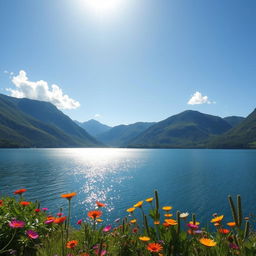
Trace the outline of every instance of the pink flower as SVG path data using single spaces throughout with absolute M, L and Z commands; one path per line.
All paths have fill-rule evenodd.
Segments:
M 237 246 L 235 243 L 230 243 L 229 246 L 231 249 L 239 250 L 238 244 Z
M 29 238 L 33 239 L 37 239 L 39 237 L 38 233 L 32 230 L 27 230 L 26 233 Z
M 48 208 L 42 208 L 42 209 L 44 212 L 48 210 Z
M 198 225 L 190 224 L 190 223 L 186 225 L 190 228 L 190 229 L 195 230 L 199 228 L 199 226 Z
M 51 219 L 47 220 L 43 223 L 48 224 L 49 224 L 55 221 L 53 220 L 55 219 Z
M 58 215 L 56 216 L 60 217 L 64 214 L 60 212 L 56 214 Z
M 82 221 L 82 219 L 79 219 L 77 222 L 78 225 L 81 225 Z
M 102 231 L 105 232 L 107 232 L 111 230 L 112 226 L 111 228 L 111 225 L 106 226 Z
M 25 226 L 25 222 L 17 220 L 12 220 L 9 224 L 10 227 L 13 228 L 23 228 Z

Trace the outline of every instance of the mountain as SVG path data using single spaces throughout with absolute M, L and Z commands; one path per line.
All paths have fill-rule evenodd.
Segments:
M 245 119 L 244 117 L 236 116 L 231 116 L 223 118 L 223 119 L 227 122 L 233 127 L 237 126 L 239 124 Z
M 256 148 L 256 108 L 253 112 L 238 125 L 226 133 L 218 137 L 212 139 L 209 144 L 209 147 L 216 148 Z
M 84 130 L 73 122 L 69 117 L 64 114 L 52 104 L 47 102 L 32 100 L 24 98 L 15 98 L 0 94 L 0 147 L 89 147 L 102 146 L 102 144 L 98 142 Z
M 96 135 L 97 140 L 98 140 L 107 145 L 115 147 L 126 147 L 128 142 L 133 139 L 141 133 L 145 131 L 147 129 L 155 123 L 149 122 L 138 122 L 133 124 L 127 125 L 119 125 L 112 128 L 108 131 L 97 136 Z
M 95 137 L 100 134 L 108 131 L 113 127 L 108 126 L 97 121 L 97 120 L 92 119 L 85 122 L 81 122 L 75 121 L 74 122 L 84 129 L 91 135 Z
M 134 139 L 129 142 L 129 147 L 166 148 L 199 148 L 204 147 L 206 142 L 208 141 L 211 136 L 221 134 L 232 128 L 226 121 L 219 117 L 201 113 L 197 111 L 188 110 L 178 114 L 170 117 L 162 121 L 157 123 L 149 128 L 141 134 Z

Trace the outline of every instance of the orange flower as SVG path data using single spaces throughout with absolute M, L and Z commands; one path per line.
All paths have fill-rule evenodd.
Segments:
M 201 238 L 199 241 L 200 243 L 208 247 L 211 247 L 216 246 L 216 242 L 214 240 L 206 238 Z
M 231 231 L 230 230 L 223 228 L 219 229 L 218 228 L 218 232 L 223 234 L 227 234 Z
M 212 223 L 221 222 L 224 217 L 224 215 L 220 215 L 222 216 L 218 216 L 212 219 L 211 222 Z
M 236 225 L 236 223 L 234 222 L 228 222 L 227 225 L 231 227 L 235 227 Z
M 77 193 L 75 192 L 70 193 L 61 195 L 62 198 L 67 198 L 65 199 L 71 200 L 72 198 L 73 197 L 77 195 Z
M 140 207 L 138 208 L 142 207 L 143 201 L 141 201 L 137 202 L 134 206 L 135 208 Z
M 56 218 L 52 216 L 48 216 L 47 219 L 48 220 L 54 220 Z
M 22 201 L 21 200 L 20 205 L 26 206 L 32 203 L 26 201 Z
M 147 247 L 148 250 L 152 252 L 156 252 L 156 253 L 161 251 L 163 248 L 159 243 L 149 243 Z
M 136 219 L 132 219 L 131 221 L 130 219 L 130 223 L 134 224 L 134 222 L 135 224 L 137 220 Z
M 63 223 L 66 219 L 65 215 L 64 217 L 59 217 L 54 219 L 54 223 L 59 224 Z
M 77 246 L 78 242 L 77 240 L 70 240 L 72 241 L 68 241 L 66 245 L 66 247 L 71 249 Z
M 154 221 L 155 226 L 156 225 L 159 225 L 160 223 L 160 221 Z
M 26 189 L 20 189 L 13 192 L 15 194 L 20 194 L 20 195 L 28 190 Z
M 95 220 L 97 218 L 101 217 L 102 213 L 101 211 L 96 210 L 94 211 L 89 211 L 87 215 L 89 215 L 87 216 Z
M 174 215 L 172 214 L 164 214 L 165 217 L 172 217 Z
M 165 222 L 164 221 L 163 226 L 167 227 L 171 226 L 169 223 Z
M 197 222 L 196 220 L 195 225 L 199 226 L 197 225 L 200 225 L 200 222 Z M 194 224 L 194 222 L 192 221 L 190 221 L 189 224 Z
M 152 202 L 154 198 L 152 197 L 145 200 L 145 201 L 150 203 L 151 202 Z
M 0 207 L 3 206 L 3 200 L 0 200 Z
M 99 218 L 98 218 L 95 220 L 99 223 L 103 222 L 103 220 Z
M 105 204 L 98 201 L 96 201 L 97 206 L 100 207 L 105 207 L 106 205 Z
M 135 209 L 133 206 L 132 208 L 130 208 L 126 210 L 128 213 L 132 213 Z
M 165 211 L 169 211 L 173 208 L 170 206 L 165 206 L 161 208 Z
M 177 224 L 176 220 L 172 219 L 165 219 L 165 222 L 172 226 L 177 225 Z

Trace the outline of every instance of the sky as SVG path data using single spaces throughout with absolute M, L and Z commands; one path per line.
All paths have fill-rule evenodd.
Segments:
M 248 116 L 256 107 L 256 0 L 224 0 L 98 0 L 1 0 L 0 5 L 0 93 L 16 97 L 24 97 L 52 102 L 63 112 L 75 120 L 83 121 L 94 119 L 109 125 L 128 124 L 140 121 L 159 121 L 177 113 L 190 109 L 223 117 L 233 115 Z

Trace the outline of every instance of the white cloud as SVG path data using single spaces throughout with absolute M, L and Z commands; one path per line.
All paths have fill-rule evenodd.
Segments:
M 52 84 L 50 89 L 47 82 L 42 80 L 37 81 L 33 82 L 29 80 L 25 71 L 21 69 L 18 75 L 12 77 L 12 81 L 16 88 L 16 89 L 7 88 L 7 91 L 11 92 L 11 96 L 19 98 L 26 98 L 50 102 L 60 109 L 75 109 L 81 106 L 79 102 L 71 98 L 67 95 L 63 93 L 62 89 L 56 84 Z
M 102 116 L 100 114 L 96 114 L 95 113 L 94 118 L 100 118 Z
M 187 103 L 187 104 L 192 105 L 203 104 L 207 103 L 208 104 L 213 104 L 217 102 L 213 102 L 208 99 L 208 96 L 204 96 L 199 92 L 198 91 L 194 93 Z

